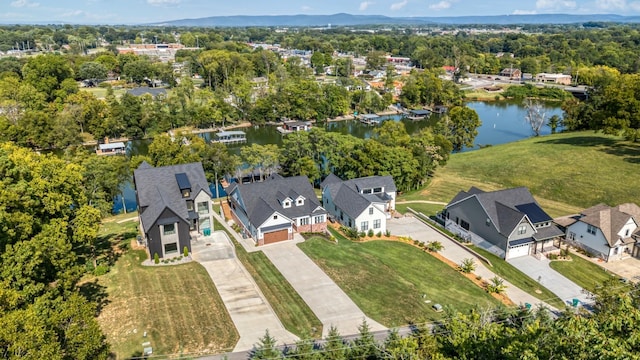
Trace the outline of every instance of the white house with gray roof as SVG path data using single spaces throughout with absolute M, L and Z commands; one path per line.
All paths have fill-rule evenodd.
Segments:
M 635 244 L 640 238 L 640 207 L 632 202 L 613 207 L 603 204 L 599 204 L 584 210 L 578 215 L 569 218 L 569 222 L 564 224 L 566 228 L 566 236 L 568 241 L 577 245 L 608 262 L 623 259 L 631 256 L 640 257 L 640 248 Z
M 558 249 L 563 232 L 555 226 L 552 219 L 539 205 L 527 188 L 521 187 L 489 192 L 473 187 L 466 191 L 460 191 L 445 208 L 443 215 L 448 229 L 454 232 L 472 233 L 492 244 L 494 249 L 499 249 L 499 255 L 506 259 L 540 253 Z
M 318 200 L 309 180 L 306 176 L 285 177 L 274 174 L 264 181 L 244 184 L 232 183 L 226 190 L 231 211 L 235 221 L 243 230 L 244 234 L 252 237 L 258 246 L 293 239 L 293 234 L 297 232 L 326 232 L 327 213 Z
M 386 233 L 386 220 L 391 218 L 391 212 L 395 210 L 396 186 L 391 176 L 373 176 L 353 179 L 345 181 L 331 173 L 321 184 L 323 206 L 339 223 L 345 226 L 356 229 L 361 232 L 367 232 L 371 230 L 375 233 Z
M 153 167 L 144 161 L 134 172 L 134 183 L 139 214 L 140 227 L 145 239 L 151 258 L 156 254 L 161 258 L 179 256 L 185 247 L 191 252 L 191 236 L 199 234 L 208 236 L 213 230 L 211 199 L 212 195 L 201 163 L 193 163 L 159 167 Z

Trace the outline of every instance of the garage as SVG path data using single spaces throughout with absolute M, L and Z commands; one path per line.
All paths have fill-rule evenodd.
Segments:
M 534 241 L 530 238 L 525 239 L 521 239 L 509 242 L 509 248 L 507 257 L 508 259 L 519 257 L 526 256 L 530 254 L 530 246 Z
M 264 233 L 263 241 L 264 245 L 274 243 L 281 241 L 288 240 L 289 238 L 289 230 L 287 229 L 281 229 L 283 230 L 271 231 L 273 232 Z

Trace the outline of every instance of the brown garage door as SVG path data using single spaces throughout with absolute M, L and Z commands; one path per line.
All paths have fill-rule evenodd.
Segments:
M 280 230 L 267 233 L 264 234 L 264 244 L 268 244 L 286 240 L 288 240 L 288 229 L 282 229 L 284 230 Z

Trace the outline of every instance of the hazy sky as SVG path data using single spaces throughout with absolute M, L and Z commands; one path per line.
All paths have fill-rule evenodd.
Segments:
M 234 15 L 330 14 L 342 12 L 354 14 L 371 14 L 393 16 L 450 16 L 560 13 L 581 14 L 612 13 L 624 15 L 640 15 L 640 0 L 321 0 L 157 0 L 0 0 L 0 22 L 26 22 L 61 21 L 72 23 L 128 24 L 213 16 Z

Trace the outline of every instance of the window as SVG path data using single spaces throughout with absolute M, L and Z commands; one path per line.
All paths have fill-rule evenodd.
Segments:
M 518 231 L 517 234 L 520 235 L 525 234 L 527 230 L 526 225 L 521 225 L 518 227 Z
M 382 192 L 382 188 L 380 187 L 375 188 L 373 189 L 373 193 L 380 193 Z
M 464 220 L 460 219 L 460 226 L 464 229 L 468 231 L 470 228 L 470 224 Z
M 274 221 L 276 219 L 278 219 L 278 217 L 279 216 L 275 215 L 273 217 Z
M 314 224 L 322 223 L 325 222 L 325 218 L 324 215 L 318 215 L 320 216 L 315 216 L 314 219 Z
M 370 194 L 372 193 L 372 189 L 365 189 L 361 192 L 364 194 Z
M 373 207 L 370 207 L 369 210 L 369 215 L 373 215 L 374 211 Z
M 590 234 L 595 235 L 597 230 L 596 231 L 596 227 L 591 225 L 587 225 L 587 232 Z
M 379 219 L 375 219 L 373 222 L 373 229 L 380 229 L 381 227 L 381 220 Z
M 284 201 L 283 203 L 283 207 L 286 208 L 292 207 L 291 206 L 291 202 L 289 201 Z
M 300 218 L 299 221 L 300 225 L 309 225 L 309 218 L 307 217 L 303 218 Z
M 167 254 L 177 253 L 178 251 L 178 247 L 177 243 L 172 243 L 170 244 L 165 244 L 164 247 L 164 253 Z
M 296 202 L 296 206 L 302 205 L 304 204 L 304 200 L 302 199 L 298 199 Z
M 630 230 L 628 229 L 626 229 L 625 233 L 625 237 L 628 237 L 629 235 Z
M 184 189 L 186 190 L 182 190 L 182 197 L 184 198 L 188 198 L 190 195 L 190 190 L 188 189 Z
M 176 233 L 175 224 L 166 224 L 168 225 L 163 225 L 163 235 L 169 235 L 174 234 Z
M 487 218 L 485 224 L 486 222 L 486 226 L 490 226 L 491 222 L 490 218 Z
M 369 222 L 368 221 L 365 221 L 361 222 L 360 230 L 363 231 L 367 231 L 368 229 Z
M 194 202 L 191 200 L 187 200 L 186 205 L 187 203 L 187 210 L 189 211 L 193 211 L 194 209 Z
M 197 205 L 198 214 L 207 214 L 209 213 L 209 209 L 208 202 L 199 202 Z

